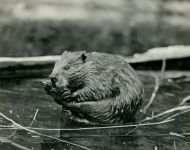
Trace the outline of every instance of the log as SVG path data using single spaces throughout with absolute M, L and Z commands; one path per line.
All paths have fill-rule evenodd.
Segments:
M 150 49 L 144 53 L 140 54 L 134 54 L 133 56 L 126 58 L 129 63 L 136 69 L 141 70 L 159 70 L 162 68 L 162 64 L 164 60 L 166 63 L 166 70 L 190 70 L 190 46 L 178 45 L 174 46 L 162 47 L 154 48 Z
M 60 57 L 61 56 L 56 55 L 54 56 L 46 56 L 30 57 L 0 57 L 0 68 L 14 67 L 19 66 L 28 66 L 43 65 L 51 64 L 56 62 Z
M 132 56 L 127 58 L 129 63 L 148 62 L 153 61 L 167 60 L 172 59 L 178 59 L 189 58 L 190 56 L 190 46 L 178 45 L 174 46 L 162 47 L 154 48 L 150 49 L 144 53 L 140 54 L 135 54 Z
M 10 57 L 0 57 L 0 78 L 7 78 L 24 77 L 45 77 L 49 75 L 50 74 L 55 62 L 59 59 L 60 56 L 40 56 L 36 57 L 16 57 L 18 58 Z
M 142 54 L 136 54 L 132 56 L 125 57 L 121 56 L 118 57 L 120 57 L 132 65 L 135 69 L 140 70 L 160 70 L 162 65 L 162 61 L 165 60 L 166 62 L 166 69 L 169 70 L 190 70 L 190 46 L 171 46 L 169 47 L 164 47 L 151 49 L 146 52 Z M 19 77 L 41 77 L 48 76 L 53 68 L 54 63 L 61 57 L 57 55 L 54 56 L 49 56 L 27 57 L 0 57 L 0 78 Z

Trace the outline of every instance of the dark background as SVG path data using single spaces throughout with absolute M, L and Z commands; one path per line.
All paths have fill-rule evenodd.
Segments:
M 28 56 L 59 55 L 65 50 L 75 51 L 80 50 L 106 52 L 125 55 L 132 55 L 135 53 L 142 53 L 153 47 L 163 47 L 171 45 L 190 45 L 190 0 L 80 0 L 0 0 L 0 57 L 10 56 L 14 57 Z M 5 119 L 0 115 L 0 150 L 13 150 L 17 149 L 14 144 L 36 150 L 42 150 L 79 149 L 58 140 L 61 139 L 80 144 L 89 148 L 103 150 L 108 149 L 119 150 L 117 149 L 140 150 L 187 150 L 190 146 L 190 126 L 189 108 L 165 115 L 149 122 L 158 124 L 150 126 L 140 126 L 141 119 L 162 113 L 167 110 L 178 106 L 185 99 L 189 98 L 190 92 L 190 61 L 189 57 L 179 58 L 174 57 L 172 51 L 171 55 L 173 59 L 166 59 L 166 61 L 161 60 L 168 55 L 159 52 L 154 55 L 160 58 L 152 61 L 148 61 L 153 55 L 147 55 L 148 59 L 143 63 L 138 61 L 131 64 L 136 70 L 144 86 L 145 92 L 142 109 L 150 101 L 152 96 L 154 100 L 145 114 L 138 113 L 136 121 L 137 128 L 118 128 L 99 130 L 63 131 L 50 131 L 34 130 L 37 132 L 52 136 L 57 139 L 46 138 L 25 130 L 12 130 L 3 128 L 6 124 L 9 128 L 11 123 Z M 47 62 L 42 59 L 42 62 L 29 59 L 0 58 L 0 113 L 2 113 L 22 126 L 28 127 L 33 120 L 32 127 L 53 129 L 66 128 L 79 128 L 83 126 L 70 122 L 63 112 L 61 112 L 61 106 L 57 105 L 52 98 L 44 90 L 44 86 L 42 83 L 49 75 L 53 68 L 54 61 Z M 177 113 L 179 116 L 174 117 L 173 122 L 157 123 Z M 175 56 L 181 55 L 185 51 L 176 46 L 174 50 L 179 48 L 180 52 L 175 52 Z M 3 141 L 2 138 L 10 140 L 10 142 Z M 189 107 L 189 100 L 184 105 Z M 161 49 L 166 51 L 170 48 L 165 48 Z M 166 67 L 162 67 L 165 61 Z M 185 47 L 186 51 L 190 46 Z
M 94 1 L 88 0 L 0 0 L 0 56 L 27 56 L 50 55 L 54 55 L 61 54 L 64 50 L 77 51 L 75 50 L 98 51 L 126 55 L 131 55 L 135 53 L 141 53 L 151 48 L 172 45 L 186 45 L 190 44 L 190 0 L 119 0 L 115 1 L 105 0 Z

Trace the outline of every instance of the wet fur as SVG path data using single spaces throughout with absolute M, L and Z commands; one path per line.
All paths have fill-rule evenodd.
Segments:
M 53 71 L 51 76 L 56 77 L 58 79 L 54 93 L 49 92 L 54 98 L 55 101 L 63 106 L 63 108 L 71 111 L 71 113 L 77 117 L 86 119 L 90 122 L 105 123 L 124 123 L 132 121 L 137 110 L 142 101 L 143 89 L 142 85 L 134 70 L 130 66 L 125 60 L 120 57 L 114 55 L 102 53 L 95 52 L 91 53 L 81 52 L 64 52 L 62 55 L 60 60 L 56 63 Z M 64 96 L 64 90 L 69 91 L 70 95 L 65 98 L 63 95 L 58 92 L 62 92 Z M 65 66 L 71 66 L 70 70 L 64 70 Z

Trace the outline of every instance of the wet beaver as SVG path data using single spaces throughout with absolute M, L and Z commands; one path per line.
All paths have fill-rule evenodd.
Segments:
M 61 105 L 65 110 L 69 110 L 70 114 L 74 118 L 78 120 L 82 120 L 88 123 L 101 123 L 105 124 L 124 123 L 132 121 L 137 110 L 142 101 L 143 89 L 142 85 L 134 70 L 130 66 L 122 57 L 104 53 L 93 52 L 91 53 L 87 53 L 83 51 L 75 52 L 71 52 L 65 51 L 62 55 L 60 60 L 56 62 L 52 73 L 49 78 L 50 79 L 46 84 L 45 89 L 47 93 L 51 95 L 57 103 Z

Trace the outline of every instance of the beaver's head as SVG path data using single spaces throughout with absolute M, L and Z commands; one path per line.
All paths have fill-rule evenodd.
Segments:
M 75 52 L 70 53 L 72 52 L 65 51 L 62 55 L 59 61 L 55 63 L 54 69 L 53 70 L 49 77 L 52 83 L 52 85 L 58 89 L 63 90 L 61 89 L 67 88 L 71 90 L 72 92 L 83 87 L 85 83 L 84 84 L 86 73 L 86 61 L 87 57 L 85 51 Z

